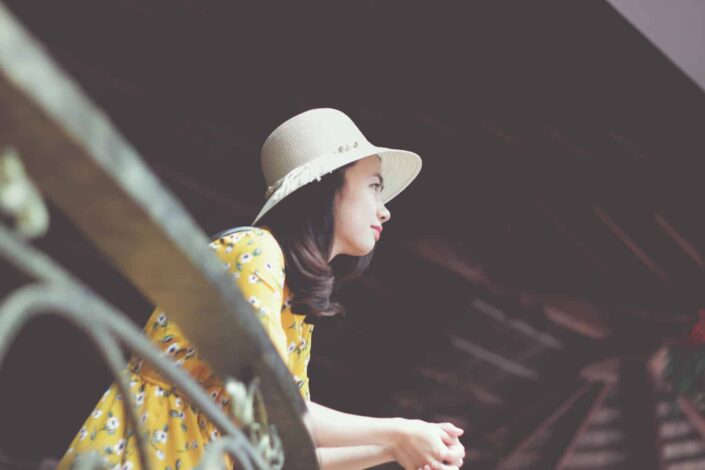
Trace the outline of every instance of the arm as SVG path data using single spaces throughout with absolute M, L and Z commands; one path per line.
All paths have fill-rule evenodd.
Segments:
M 317 404 L 306 401 L 309 412 L 304 414 L 302 418 L 306 427 L 313 438 L 318 462 L 322 470 L 357 470 L 383 464 L 395 460 L 391 447 L 379 445 L 344 445 L 334 446 L 330 441 L 326 441 L 326 447 L 316 440 L 314 426 L 326 426 L 322 422 L 314 423 L 312 408 L 314 408 L 319 412 L 328 413 L 329 418 L 344 414 Z M 374 420 L 376 418 L 367 418 L 348 415 L 357 418 Z
M 324 470 L 357 470 L 371 467 L 395 460 L 390 449 L 380 446 L 368 445 L 370 446 L 339 447 L 341 448 L 317 448 L 316 452 L 320 467 Z
M 377 445 L 390 447 L 393 443 L 399 426 L 395 424 L 395 418 L 378 418 L 361 416 L 340 412 L 313 402 L 307 402 L 315 440 L 318 447 L 342 447 L 364 445 Z
M 441 466 L 440 460 L 456 460 L 465 449 L 455 446 L 459 429 L 449 430 L 440 425 L 398 418 L 373 418 L 343 413 L 309 402 L 311 410 L 308 417 L 313 422 L 308 427 L 319 450 L 321 464 L 334 469 L 361 468 L 396 459 L 403 467 L 415 470 L 427 463 L 437 463 L 437 468 L 458 468 Z M 278 243 L 267 231 L 254 229 L 225 239 L 221 239 L 211 244 L 227 268 L 233 273 L 236 283 L 253 307 L 256 315 L 260 320 L 283 359 L 287 357 L 286 336 L 281 324 L 282 291 L 284 283 L 284 258 Z
M 286 336 L 281 324 L 280 314 L 283 300 L 284 260 L 281 248 L 271 234 L 261 229 L 253 229 L 230 235 L 212 242 L 210 245 L 226 269 L 233 275 L 234 283 L 252 307 L 253 313 L 260 321 L 278 353 L 286 364 L 287 355 Z
M 333 468 L 366 468 L 360 464 L 376 458 L 387 458 L 380 463 L 392 460 L 396 461 L 405 468 L 415 470 L 429 463 L 429 468 L 440 469 L 454 469 L 461 466 L 466 451 L 458 439 L 463 431 L 449 423 L 438 424 L 400 418 L 377 418 L 354 415 L 337 411 L 313 402 L 308 402 L 309 413 L 304 419 L 312 434 L 317 447 L 324 454 L 319 454 L 319 460 L 323 468 L 328 470 L 326 463 Z M 452 465 L 443 465 L 444 460 Z M 340 448 L 353 448 L 346 451 Z

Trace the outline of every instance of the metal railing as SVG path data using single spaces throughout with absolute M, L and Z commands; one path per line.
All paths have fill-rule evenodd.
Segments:
M 160 182 L 103 113 L 101 112 L 0 2 L 0 142 L 0 150 L 11 147 L 0 164 L 0 206 L 7 218 L 16 220 L 15 232 L 0 224 L 0 257 L 35 281 L 10 293 L 0 304 L 0 362 L 22 326 L 39 314 L 56 314 L 73 323 L 94 342 L 112 372 L 130 410 L 127 414 L 135 429 L 139 428 L 123 376 L 120 345 L 150 362 L 220 429 L 222 437 L 209 448 L 202 465 L 210 465 L 225 452 L 232 454 L 244 468 L 279 468 L 283 463 L 276 450 L 282 449 L 287 468 L 317 468 L 313 442 L 302 419 L 307 409 L 290 374 L 248 304 L 208 247 L 208 238 L 172 194 Z M 231 401 L 240 403 L 240 427 L 214 404 L 192 378 L 160 354 L 128 319 L 45 255 L 21 239 L 44 234 L 48 221 L 39 190 L 57 206 L 135 287 L 169 314 L 220 378 L 237 378 L 249 386 L 233 380 L 225 388 L 239 396 Z M 101 462 L 87 458 L 82 464 L 92 468 Z M 13 187 L 18 191 L 1 191 Z

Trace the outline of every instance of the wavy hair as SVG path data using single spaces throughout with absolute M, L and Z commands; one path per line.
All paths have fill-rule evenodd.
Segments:
M 257 225 L 269 229 L 280 244 L 284 253 L 286 282 L 293 295 L 292 302 L 292 313 L 306 315 L 306 322 L 313 323 L 323 317 L 345 316 L 345 308 L 333 299 L 341 284 L 362 274 L 370 265 L 374 250 L 365 256 L 359 257 L 340 254 L 329 264 L 334 234 L 334 197 L 344 186 L 346 170 L 358 162 L 354 162 L 339 168 L 325 176 L 319 181 L 307 184 L 293 192 L 262 217 Z

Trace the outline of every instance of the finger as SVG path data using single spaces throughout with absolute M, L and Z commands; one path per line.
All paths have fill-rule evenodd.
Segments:
M 458 470 L 459 468 L 458 466 L 452 465 L 447 465 L 440 462 L 435 462 L 435 460 L 432 464 L 432 469 L 435 470 Z
M 442 441 L 448 446 L 459 444 L 458 436 L 454 436 L 450 434 L 443 430 L 442 429 L 441 437 Z
M 465 455 L 465 450 L 463 446 L 461 445 L 453 445 L 448 448 L 447 460 L 453 460 L 462 459 Z
M 446 422 L 442 423 L 437 423 L 441 428 L 450 434 L 455 436 L 459 436 L 463 434 L 464 430 L 460 428 L 449 422 Z
M 459 445 L 454 445 L 449 447 L 448 457 L 444 462 L 456 466 L 461 467 L 466 454 L 465 449 L 462 445 L 458 444 Z
M 448 447 L 444 446 L 434 449 L 433 454 L 437 461 L 441 462 L 448 459 L 449 457 L 449 451 Z

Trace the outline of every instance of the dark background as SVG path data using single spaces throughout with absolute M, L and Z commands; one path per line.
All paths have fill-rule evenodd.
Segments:
M 424 169 L 412 186 L 389 205 L 392 215 L 370 272 L 341 294 L 350 314 L 342 324 L 317 327 L 310 370 L 312 399 L 348 412 L 452 421 L 465 428 L 465 443 L 477 468 L 492 467 L 536 431 L 536 424 L 556 410 L 562 399 L 589 383 L 579 372 L 586 365 L 611 357 L 625 363 L 615 407 L 641 399 L 639 365 L 666 339 L 682 337 L 705 304 L 702 291 L 705 238 L 701 161 L 705 148 L 705 94 L 606 2 L 416 2 L 296 3 L 208 1 L 45 2 L 14 0 L 5 2 L 105 112 L 208 234 L 250 222 L 263 202 L 264 185 L 258 161 L 259 146 L 278 123 L 313 107 L 335 107 L 349 114 L 373 144 L 414 150 L 423 157 Z M 61 454 L 111 379 L 90 345 L 74 330 L 55 319 L 36 321 L 22 333 L 0 372 L 0 450 L 28 461 Z M 151 311 L 149 303 L 125 281 L 53 206 L 50 233 L 35 243 L 142 325 Z M 618 446 L 626 466 L 646 437 L 628 438 L 654 422 L 626 409 L 621 427 L 626 437 Z M 566 430 L 579 428 L 597 394 L 593 389 L 566 414 Z M 560 456 L 570 443 L 550 438 L 542 448 L 545 469 Z M 4 290 L 23 282 L 0 265 Z

